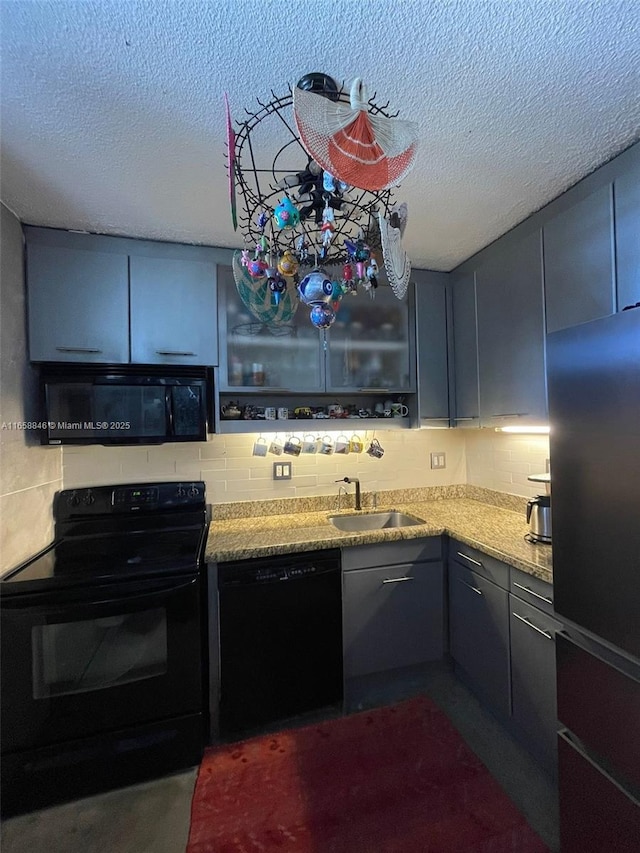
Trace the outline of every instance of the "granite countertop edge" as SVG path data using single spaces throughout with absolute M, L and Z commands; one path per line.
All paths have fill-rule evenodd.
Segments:
M 208 562 L 228 562 L 295 552 L 347 547 L 446 535 L 542 580 L 552 583 L 552 554 L 550 545 L 532 544 L 524 539 L 529 528 L 522 514 L 468 498 L 456 498 L 447 500 L 423 501 L 407 503 L 395 502 L 393 506 L 380 505 L 376 511 L 398 510 L 425 521 L 415 526 L 349 533 L 338 530 L 329 522 L 329 516 L 357 514 L 354 510 L 305 512 L 283 515 L 268 515 L 220 520 L 211 521 L 205 557 Z M 363 514 L 373 510 L 364 509 Z

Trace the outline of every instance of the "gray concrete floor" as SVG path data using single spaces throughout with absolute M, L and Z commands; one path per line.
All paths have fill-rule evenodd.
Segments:
M 196 774 L 195 769 L 158 780 L 61 805 L 6 820 L 2 828 L 2 853 L 162 853 L 184 853 L 188 835 L 191 800 Z M 350 706 L 350 710 L 373 707 L 425 692 L 444 710 L 470 746 L 482 760 L 553 852 L 559 849 L 556 787 L 528 755 L 480 705 L 472 694 L 448 671 L 437 669 L 427 674 L 411 675 L 383 687 L 372 685 Z

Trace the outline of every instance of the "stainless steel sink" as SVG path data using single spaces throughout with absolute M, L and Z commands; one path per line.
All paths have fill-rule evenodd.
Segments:
M 412 526 L 426 523 L 421 519 L 395 510 L 380 512 L 329 516 L 329 520 L 337 529 L 347 532 L 356 532 Z

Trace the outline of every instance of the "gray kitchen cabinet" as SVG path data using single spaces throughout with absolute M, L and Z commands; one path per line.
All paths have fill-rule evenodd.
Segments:
M 448 599 L 449 605 L 449 648 L 457 673 L 479 696 L 489 708 L 505 721 L 510 713 L 509 613 L 508 592 L 483 575 L 450 559 Z
M 616 311 L 615 280 L 614 221 L 612 188 L 609 184 L 594 191 L 557 215 L 544 225 L 544 255 L 546 327 L 548 333 L 612 314 Z M 624 197 L 620 201 L 624 207 Z
M 212 365 L 217 363 L 218 343 L 216 293 L 216 263 L 212 260 L 196 260 L 186 257 L 130 256 L 130 269 L 131 361 L 136 363 L 161 364 L 165 363 L 180 364 Z
M 617 283 L 617 299 L 618 311 L 626 306 L 640 302 L 640 162 L 630 163 L 630 168 L 614 181 L 615 234 Z
M 415 391 L 415 342 L 411 321 L 414 311 L 414 287 L 410 283 L 406 296 L 400 301 L 382 273 L 378 287 L 367 292 L 360 290 L 356 296 L 346 295 L 342 298 L 335 321 L 326 334 L 326 391 L 331 392 L 381 391 L 395 394 Z M 308 309 L 302 305 L 299 310 L 308 321 Z
M 238 293 L 231 266 L 219 265 L 218 314 L 220 321 L 220 361 L 216 384 L 217 404 L 221 408 L 232 401 L 240 406 L 287 408 L 291 421 L 295 409 L 301 407 L 325 408 L 334 403 L 373 411 L 376 404 L 400 401 L 407 406 L 408 415 L 384 418 L 384 429 L 407 429 L 417 424 L 414 304 L 414 287 L 411 283 L 406 299 L 398 300 L 389 286 L 382 278 L 373 298 L 361 289 L 356 296 L 344 295 L 334 324 L 325 332 L 319 330 L 310 322 L 308 306 L 300 303 L 292 317 L 282 324 L 263 323 L 251 314 Z M 256 420 L 221 418 L 216 427 L 217 431 L 227 433 L 255 432 Z M 371 419 L 338 421 L 350 432 L 382 425 L 376 416 Z M 304 420 L 296 425 L 302 431 L 321 432 L 322 422 Z M 282 422 L 260 420 L 259 427 L 269 432 L 282 430 Z
M 146 241 L 25 226 L 27 289 L 30 357 L 32 361 L 65 361 L 115 363 L 217 364 L 217 308 L 216 291 L 218 250 L 205 247 Z
M 254 393 L 276 391 L 315 393 L 350 394 L 378 392 L 388 394 L 415 391 L 415 341 L 409 320 L 413 313 L 413 288 L 404 300 L 397 300 L 390 285 L 381 280 L 373 298 L 361 289 L 356 296 L 343 296 L 334 324 L 324 333 L 314 327 L 309 318 L 310 307 L 301 303 L 288 322 L 280 324 L 262 323 L 251 314 L 238 295 L 231 267 L 220 269 L 220 297 L 221 338 L 225 341 L 221 354 L 220 386 L 223 391 L 250 391 Z M 254 363 L 262 366 L 256 381 Z
M 526 425 L 546 422 L 547 416 L 541 231 L 535 230 L 522 236 L 508 235 L 488 250 L 476 271 L 480 413 L 481 425 L 491 427 L 515 424 Z
M 476 427 L 480 426 L 478 359 L 478 339 L 475 272 L 471 271 L 453 276 L 452 294 L 454 350 L 454 422 L 457 427 Z
M 444 654 L 444 581 L 440 538 L 430 540 L 392 543 L 378 547 L 369 546 L 343 549 L 343 626 L 344 672 L 346 679 L 392 670 L 442 659 Z M 371 565 L 386 560 L 391 564 Z M 350 568 L 365 565 L 369 568 Z M 411 561 L 400 562 L 404 557 Z
M 421 423 L 443 426 L 449 426 L 448 336 L 449 337 L 447 274 L 414 269 L 413 275 L 416 285 L 417 368 L 419 413 Z
M 219 270 L 219 310 L 221 342 L 219 384 L 220 390 L 232 392 L 237 401 L 239 393 L 249 391 L 252 395 L 283 391 L 318 393 L 324 390 L 324 365 L 319 331 L 309 321 L 309 310 L 301 304 L 288 322 L 281 324 L 262 324 L 246 307 L 237 290 L 231 266 L 221 266 Z
M 512 725 L 520 739 L 542 766 L 552 775 L 557 775 L 557 722 L 555 637 L 562 625 L 550 615 L 511 594 L 509 598 L 512 708 Z
M 126 253 L 109 253 L 96 250 L 93 242 L 85 249 L 72 245 L 64 245 L 64 239 L 57 245 L 47 245 L 31 241 L 27 232 L 26 270 L 28 285 L 28 322 L 30 359 L 35 361 L 106 362 L 129 362 L 128 260 Z

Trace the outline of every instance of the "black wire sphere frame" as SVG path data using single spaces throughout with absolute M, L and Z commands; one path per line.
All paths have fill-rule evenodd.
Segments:
M 343 264 L 351 260 L 344 239 L 355 242 L 361 233 L 365 242 L 381 262 L 382 253 L 378 213 L 390 218 L 393 205 L 393 190 L 370 191 L 349 186 L 343 193 L 337 186 L 330 193 L 323 187 L 323 171 L 312 160 L 297 134 L 293 114 L 293 91 L 288 85 L 288 92 L 280 97 L 271 89 L 272 98 L 268 103 L 256 98 L 259 108 L 254 113 L 244 108 L 248 118 L 241 122 L 236 121 L 233 175 L 238 201 L 238 223 L 247 249 L 252 250 L 257 245 L 264 245 L 264 236 L 269 242 L 269 249 L 276 262 L 287 249 L 297 257 L 302 266 Z M 260 124 L 269 119 L 280 122 L 289 138 L 276 153 L 270 165 L 263 166 L 259 161 L 259 152 L 252 142 L 252 134 Z M 279 229 L 276 225 L 271 226 L 276 208 L 286 196 L 300 212 L 300 223 L 294 228 Z M 335 231 L 329 245 L 323 248 L 323 213 L 326 203 L 333 209 Z M 389 103 L 377 105 L 375 92 L 368 102 L 370 112 L 394 119 L 399 114 L 388 112 Z M 283 168 L 282 162 L 285 156 L 291 158 L 291 150 L 299 152 L 299 169 Z M 343 85 L 328 95 L 331 99 L 349 103 L 349 96 Z M 292 183 L 288 186 L 281 185 L 285 177 Z M 300 237 L 306 246 L 300 251 Z

